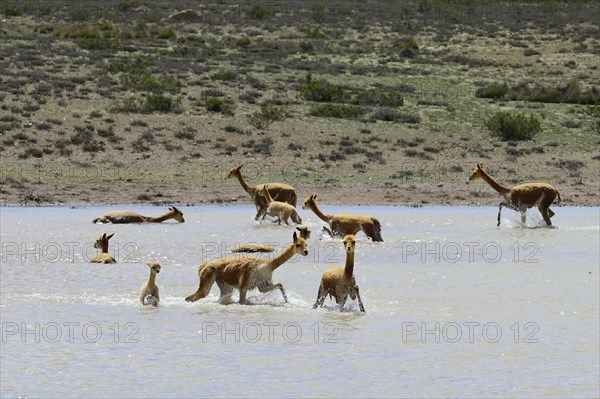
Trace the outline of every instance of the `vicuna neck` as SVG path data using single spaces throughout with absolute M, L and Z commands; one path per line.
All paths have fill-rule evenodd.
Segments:
M 172 211 L 169 211 L 162 215 L 157 217 L 145 217 L 146 221 L 149 222 L 155 222 L 159 223 L 169 219 L 173 218 L 174 215 Z
M 156 272 L 155 274 L 151 269 L 150 275 L 148 281 L 148 285 L 155 285 Z
M 324 214 L 318 207 L 315 201 L 313 200 L 314 201 L 309 201 L 309 206 L 312 211 L 321 219 L 326 222 L 330 222 L 333 216 Z
M 346 252 L 346 259 L 344 271 L 344 275 L 348 278 L 352 277 L 353 273 L 354 261 L 354 250 L 350 252 Z
M 510 192 L 510 189 L 498 183 L 490 176 L 484 171 L 480 170 L 481 174 L 481 178 L 485 181 L 500 194 L 504 195 Z
M 238 171 L 235 175 L 243 188 L 246 192 L 252 196 L 255 194 L 255 189 L 249 185 L 245 179 L 243 177 L 240 171 Z
M 108 241 L 102 241 L 101 244 L 101 252 L 104 253 L 108 253 L 108 248 L 109 246 Z
M 269 263 L 269 267 L 271 271 L 273 271 L 293 257 L 295 253 L 294 251 L 294 247 L 295 243 L 293 241 L 285 250 L 278 255 L 273 258 Z

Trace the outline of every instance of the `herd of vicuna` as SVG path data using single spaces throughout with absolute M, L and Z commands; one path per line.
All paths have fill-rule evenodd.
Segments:
M 245 305 L 247 292 L 256 288 L 264 294 L 279 288 L 287 304 L 287 295 L 282 283 L 272 283 L 272 274 L 280 266 L 297 254 L 304 256 L 308 255 L 308 242 L 310 231 L 305 225 L 293 232 L 293 241 L 279 254 L 270 260 L 247 255 L 222 258 L 204 262 L 198 268 L 199 285 L 197 291 L 184 299 L 189 302 L 194 302 L 207 296 L 216 281 L 220 291 L 219 304 L 232 303 L 231 295 L 236 288 L 239 292 L 239 303 Z M 323 273 L 313 308 L 321 307 L 328 296 L 334 299 L 342 311 L 348 296 L 357 301 L 361 312 L 365 312 L 354 275 L 354 258 L 357 232 L 361 231 L 374 242 L 382 242 L 380 221 L 375 217 L 350 214 L 329 215 L 320 210 L 316 202 L 316 193 L 306 198 L 301 208 L 311 210 L 328 225 L 322 228 L 330 237 L 342 237 L 346 258 L 344 266 L 330 268 Z M 554 215 L 550 206 L 561 201 L 559 192 L 547 183 L 525 183 L 508 188 L 496 182 L 483 168 L 483 164 L 479 163 L 469 178 L 470 181 L 480 179 L 485 181 L 504 197 L 504 201 L 500 202 L 497 223 L 499 227 L 502 206 L 521 212 L 521 222 L 525 223 L 527 209 L 537 206 L 546 224 L 551 227 L 551 219 Z M 302 221 L 296 209 L 297 196 L 293 187 L 286 184 L 272 183 L 251 186 L 242 175 L 242 165 L 231 170 L 227 178 L 237 178 L 256 206 L 256 220 L 261 221 L 268 215 L 289 226 L 289 219 L 300 225 Z M 171 219 L 184 223 L 183 213 L 173 206 L 163 216 L 151 217 L 128 211 L 116 211 L 108 212 L 94 219 L 93 223 L 158 223 Z M 150 276 L 140 289 L 140 302 L 144 305 L 158 306 L 160 301 L 156 277 L 161 267 L 158 262 L 149 262 Z M 109 235 L 105 233 L 96 240 L 94 247 L 102 251 L 90 260 L 95 263 L 116 263 L 115 258 L 108 253 L 108 241 L 114 234 Z M 230 250 L 235 253 L 274 252 L 274 247 L 257 244 L 245 244 Z

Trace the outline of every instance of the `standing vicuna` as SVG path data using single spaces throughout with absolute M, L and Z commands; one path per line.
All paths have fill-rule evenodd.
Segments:
M 130 211 L 110 211 L 94 219 L 93 218 L 93 223 L 111 223 L 115 224 L 130 223 L 159 223 L 170 219 L 174 219 L 181 223 L 185 222 L 182 212 L 175 207 L 170 207 L 169 211 L 158 217 L 144 216 L 138 213 Z
M 361 312 L 365 312 L 363 304 L 359 294 L 359 288 L 356 282 L 353 274 L 355 249 L 356 239 L 354 235 L 347 235 L 343 238 L 343 242 L 346 254 L 345 267 L 334 267 L 325 271 L 322 277 L 316 302 L 313 306 L 314 309 L 322 305 L 327 296 L 333 297 L 339 305 L 340 311 L 342 311 L 347 298 L 349 295 L 353 300 L 357 298 L 359 306 Z
M 199 288 L 195 293 L 184 299 L 189 302 L 194 302 L 207 296 L 216 280 L 220 290 L 220 297 L 219 302 L 225 304 L 231 302 L 231 294 L 234 289 L 239 289 L 239 304 L 246 304 L 246 295 L 248 291 L 257 288 L 263 293 L 276 289 L 280 289 L 286 303 L 288 302 L 287 296 L 281 283 L 272 284 L 272 273 L 280 266 L 297 254 L 308 255 L 308 246 L 305 240 L 293 233 L 293 242 L 284 251 L 270 260 L 257 258 L 249 256 L 237 256 L 209 261 L 202 263 L 198 268 Z
M 336 236 L 355 235 L 358 231 L 362 231 L 375 242 L 382 242 L 381 229 L 381 224 L 377 218 L 370 216 L 364 216 L 349 214 L 329 215 L 322 212 L 318 207 L 316 203 L 316 193 L 306 198 L 302 206 L 303 209 L 311 209 L 317 216 L 328 224 L 332 235 Z
M 254 243 L 248 243 L 246 244 L 242 244 L 235 247 L 230 250 L 233 253 L 265 253 L 274 252 L 275 248 L 272 246 L 262 244 Z M 299 232 L 299 236 L 305 240 L 309 240 L 311 231 L 306 226 L 295 227 Z
M 497 226 L 499 226 L 501 221 L 501 210 L 503 206 L 512 209 L 521 213 L 521 221 L 524 225 L 526 221 L 526 210 L 536 205 L 547 225 L 552 226 L 550 218 L 554 216 L 554 212 L 549 208 L 557 198 L 556 204 L 561 202 L 560 192 L 547 183 L 525 183 L 516 185 L 511 188 L 506 187 L 498 183 L 484 171 L 482 163 L 478 163 L 475 169 L 469 178 L 469 181 L 480 179 L 485 181 L 493 188 L 504 197 L 505 201 L 500 202 L 497 221 Z
M 265 184 L 259 191 L 259 195 L 266 199 L 267 209 L 260 220 L 263 221 L 267 214 L 273 217 L 277 217 L 278 224 L 280 224 L 282 219 L 288 226 L 290 217 L 294 223 L 301 224 L 302 222 L 295 207 L 287 203 L 278 201 L 274 201 L 270 194 L 269 189 L 269 184 Z
M 159 289 L 155 282 L 156 276 L 160 271 L 161 267 L 160 262 L 155 261 L 147 263 L 150 268 L 150 274 L 147 282 L 142 285 L 140 289 L 140 300 L 141 304 L 145 306 L 149 305 L 154 306 L 158 306 L 160 301 L 159 293 Z
M 109 243 L 109 239 L 113 237 L 114 233 L 107 236 L 105 232 L 104 234 L 98 237 L 95 242 L 94 248 L 101 249 L 101 253 L 95 255 L 90 261 L 92 263 L 101 263 L 108 264 L 117 263 L 114 257 L 108 253 Z
M 242 175 L 241 170 L 244 165 L 243 164 L 238 167 L 231 169 L 226 178 L 237 178 L 243 188 L 251 197 L 256 207 L 257 211 L 255 218 L 257 221 L 266 211 L 268 206 L 265 199 L 262 196 L 258 195 L 259 190 L 264 186 L 264 184 L 260 184 L 253 187 L 246 181 Z M 269 192 L 272 198 L 278 201 L 285 202 L 295 207 L 296 206 L 297 198 L 294 188 L 286 184 L 280 183 L 269 183 Z

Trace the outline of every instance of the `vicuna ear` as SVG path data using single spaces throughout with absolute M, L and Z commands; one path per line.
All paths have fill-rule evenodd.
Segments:
M 176 212 L 181 213 L 182 213 L 179 209 L 173 206 L 172 208 L 169 208 Z
M 297 241 L 297 235 L 295 231 L 293 234 L 293 240 L 295 244 Z
M 482 169 L 483 167 L 483 163 L 478 163 L 477 166 L 478 169 Z
M 237 170 L 241 170 L 241 169 L 244 165 L 245 164 L 241 164 L 237 169 Z
M 113 237 L 114 235 L 114 233 L 108 236 L 106 236 L 106 232 L 104 235 L 107 240 Z
M 317 195 L 318 194 L 313 194 L 313 199 L 316 199 Z

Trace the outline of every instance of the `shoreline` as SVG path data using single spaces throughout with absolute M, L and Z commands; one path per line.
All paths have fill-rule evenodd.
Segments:
M 248 205 L 252 205 L 250 198 L 236 182 L 208 184 L 160 183 L 150 183 L 128 182 L 129 183 L 75 184 L 24 183 L 17 188 L 4 186 L 0 200 L 0 207 L 15 206 L 98 206 L 121 205 L 134 206 L 138 205 L 151 206 Z M 318 205 L 363 206 L 403 206 L 410 207 L 433 206 L 498 206 L 502 197 L 485 184 L 478 183 L 460 184 L 400 184 L 393 187 L 372 184 L 358 183 L 352 186 L 344 185 L 327 186 L 299 185 L 294 186 L 299 197 L 296 206 L 299 210 L 305 198 L 312 194 L 317 194 Z M 566 185 L 560 187 L 562 202 L 552 206 L 600 207 L 600 195 L 593 185 Z

